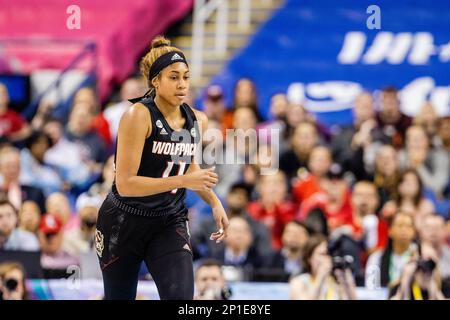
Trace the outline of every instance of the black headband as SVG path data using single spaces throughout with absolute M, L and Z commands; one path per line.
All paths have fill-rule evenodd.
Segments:
M 179 51 L 173 51 L 166 53 L 157 58 L 150 68 L 149 79 L 151 80 L 160 73 L 161 70 L 174 63 L 178 62 L 182 62 L 186 64 L 188 67 L 188 64 L 183 53 Z

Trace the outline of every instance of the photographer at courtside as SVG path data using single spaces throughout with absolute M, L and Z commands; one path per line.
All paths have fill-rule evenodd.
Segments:
M 14 262 L 5 262 L 0 264 L 0 300 L 27 300 L 28 296 L 26 285 L 26 278 L 25 271 L 22 265 L 18 263 Z
M 304 249 L 303 264 L 305 273 L 293 278 L 290 283 L 290 297 L 294 300 L 356 300 L 356 291 L 355 282 L 350 268 L 351 264 L 346 257 L 342 257 L 332 256 L 328 247 L 327 239 L 320 235 L 315 235 L 310 238 Z
M 438 256 L 434 248 L 429 245 L 423 244 L 417 247 L 410 260 L 403 269 L 399 283 L 393 286 L 390 291 L 390 298 L 393 300 L 443 300 L 445 298 L 441 290 L 441 278 L 439 268 L 439 261 Z
M 221 263 L 214 259 L 205 259 L 197 268 L 195 274 L 195 291 L 194 300 L 228 300 L 231 295 L 231 291 L 226 285 Z

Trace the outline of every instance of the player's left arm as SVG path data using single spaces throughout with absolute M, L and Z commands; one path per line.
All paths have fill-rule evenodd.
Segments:
M 199 190 L 195 191 L 203 200 L 211 206 L 213 212 L 213 216 L 217 226 L 217 231 L 211 234 L 210 239 L 217 242 L 217 243 L 223 240 L 226 236 L 229 223 L 228 218 L 221 202 L 217 196 L 211 188 L 207 190 Z M 201 138 L 207 128 L 208 122 L 208 118 L 204 113 L 194 109 L 193 110 L 196 116 L 199 126 L 201 133 Z M 193 163 L 189 167 L 188 172 L 196 171 L 201 169 L 198 163 L 196 163 L 194 158 Z M 200 139 L 201 144 L 202 139 Z

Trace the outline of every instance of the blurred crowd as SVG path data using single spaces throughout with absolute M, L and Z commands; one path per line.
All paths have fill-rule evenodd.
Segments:
M 187 192 L 192 244 L 196 269 L 196 298 L 226 299 L 231 294 L 225 284 L 234 281 L 289 282 L 291 299 L 358 299 L 356 287 L 387 288 L 391 299 L 439 299 L 450 296 L 450 117 L 439 117 L 430 103 L 425 103 L 414 119 L 402 113 L 396 87 L 386 87 L 377 92 L 363 92 L 354 100 L 351 125 L 338 127 L 324 125 L 298 101 L 291 101 L 286 93 L 281 92 L 272 96 L 270 104 L 270 120 L 264 120 L 259 111 L 256 86 L 250 79 L 242 78 L 236 84 L 231 105 L 227 105 L 221 86 L 212 85 L 200 98 L 192 92 L 187 103 L 192 106 L 196 98 L 202 99 L 203 109 L 209 119 L 208 126 L 224 132 L 223 153 L 235 152 L 238 159 L 257 160 L 215 165 L 220 179 L 215 190 L 223 202 L 230 220 L 228 235 L 224 243 L 216 244 L 208 239 L 216 227 L 209 207 L 193 192 Z M 145 83 L 138 77 L 124 81 L 117 100 L 102 107 L 94 89 L 86 87 L 76 91 L 67 120 L 52 117 L 55 106 L 42 102 L 33 118 L 28 121 L 9 107 L 8 89 L 0 83 L 0 251 L 40 251 L 44 278 L 64 278 L 70 265 L 84 266 L 87 260 L 95 264 L 93 242 L 98 211 L 114 180 L 113 161 L 115 140 L 121 115 L 131 105 L 127 100 L 145 94 Z M 19 263 L 0 264 L 0 288 L 4 298 L 26 297 L 24 269 Z M 279 129 L 280 141 L 271 141 L 270 136 L 251 144 L 235 145 L 225 140 L 238 138 L 225 136 L 226 129 L 268 129 Z M 264 176 L 260 171 L 269 164 L 279 163 L 279 171 Z M 280 154 L 271 154 L 270 143 L 276 143 Z M 152 276 L 143 268 L 140 278 L 148 280 Z

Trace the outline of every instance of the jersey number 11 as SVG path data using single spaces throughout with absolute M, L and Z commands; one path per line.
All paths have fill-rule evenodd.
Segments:
M 165 177 L 174 176 L 174 174 L 171 174 L 173 168 L 175 164 L 173 161 L 168 161 L 167 164 L 167 166 L 163 173 L 162 177 L 164 178 Z M 186 162 L 182 161 L 180 161 L 176 164 L 178 167 L 178 171 L 177 175 L 183 175 L 186 167 Z M 178 189 L 175 189 L 171 191 L 171 194 L 176 194 L 176 193 Z

